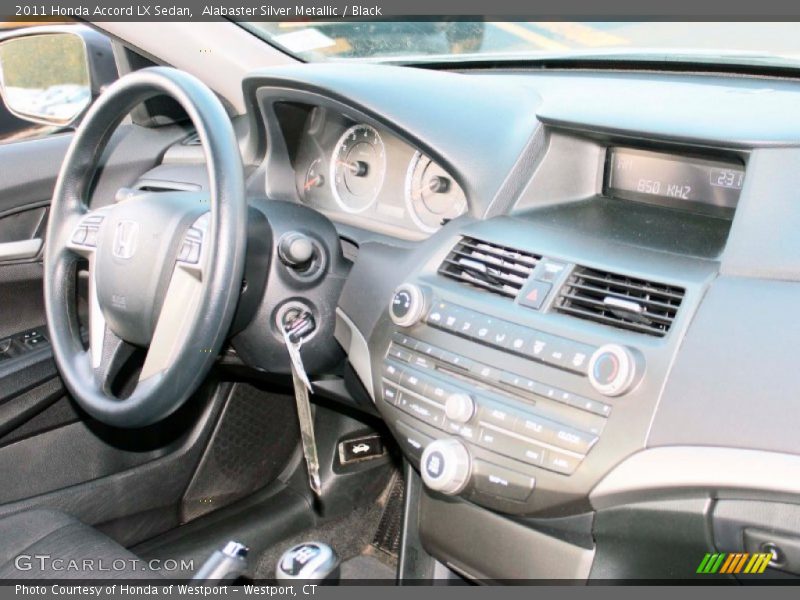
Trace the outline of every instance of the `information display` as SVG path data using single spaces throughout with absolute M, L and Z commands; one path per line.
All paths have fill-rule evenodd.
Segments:
M 609 148 L 608 152 L 604 194 L 608 196 L 729 217 L 736 208 L 746 172 L 741 164 L 626 148 Z

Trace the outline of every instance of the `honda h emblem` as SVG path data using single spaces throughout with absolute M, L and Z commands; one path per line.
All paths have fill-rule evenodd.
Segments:
M 116 228 L 113 246 L 113 256 L 123 259 L 129 259 L 135 254 L 139 229 L 139 223 L 125 220 L 118 223 Z

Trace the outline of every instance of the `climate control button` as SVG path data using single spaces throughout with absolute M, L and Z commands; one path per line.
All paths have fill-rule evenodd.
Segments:
M 641 359 L 637 358 L 636 351 L 624 346 L 613 344 L 607 344 L 597 349 L 593 354 L 589 362 L 588 376 L 591 384 L 600 393 L 609 396 L 617 396 L 625 393 L 634 386 L 641 374 Z
M 469 452 L 464 444 L 458 440 L 451 438 L 447 438 L 434 441 L 426 447 L 422 455 L 420 466 L 424 483 L 431 489 L 447 495 L 456 495 L 466 487 L 471 475 L 472 463 Z

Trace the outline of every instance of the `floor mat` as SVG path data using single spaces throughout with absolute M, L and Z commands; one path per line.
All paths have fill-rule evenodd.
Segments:
M 342 579 L 394 579 L 396 566 L 396 550 L 394 555 L 382 546 L 375 544 L 378 539 L 387 540 L 385 546 L 393 546 L 394 532 L 396 527 L 399 547 L 399 530 L 394 522 L 402 520 L 402 478 L 397 474 L 379 500 L 370 506 L 356 509 L 346 517 L 329 522 L 285 540 L 264 552 L 259 558 L 254 575 L 256 579 L 272 579 L 275 575 L 275 567 L 280 557 L 287 549 L 296 544 L 311 541 L 316 541 L 328 544 L 333 548 L 342 560 Z M 397 512 L 397 502 L 393 500 L 397 494 L 397 481 L 400 481 L 400 500 L 399 507 L 400 517 L 385 515 Z
M 396 570 L 378 559 L 374 556 L 366 555 L 362 555 L 343 562 L 341 566 L 341 574 L 340 576 L 342 580 L 375 580 L 394 581 Z

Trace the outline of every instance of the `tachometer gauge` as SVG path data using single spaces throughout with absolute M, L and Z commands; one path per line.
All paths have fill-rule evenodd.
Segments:
M 447 172 L 425 155 L 417 152 L 412 159 L 409 165 L 406 177 L 405 190 L 405 198 L 408 211 L 415 224 L 422 230 L 429 233 L 437 231 L 445 221 L 455 218 L 465 213 L 467 209 L 467 201 L 463 191 Z
M 369 125 L 359 124 L 350 128 L 341 136 L 334 149 L 330 169 L 330 176 L 333 196 L 338 205 L 344 210 L 351 213 L 361 212 L 369 208 L 376 199 L 383 183 L 386 166 L 386 159 L 383 141 L 377 131 Z

